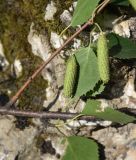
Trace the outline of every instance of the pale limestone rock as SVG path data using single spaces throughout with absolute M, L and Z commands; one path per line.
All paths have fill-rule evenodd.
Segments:
M 72 17 L 69 11 L 68 10 L 64 10 L 62 14 L 61 13 L 60 18 L 62 22 L 63 23 L 67 26 L 70 25 Z
M 59 48 L 64 42 L 62 38 L 56 33 L 55 32 L 51 32 L 51 37 L 50 41 L 52 45 L 55 49 Z
M 81 45 L 81 40 L 74 38 L 74 45 L 73 43 L 74 50 L 78 49 Z
M 14 160 L 16 156 L 20 153 L 24 152 L 24 150 L 29 150 L 31 148 L 31 144 L 33 144 L 34 138 L 38 135 L 38 131 L 36 127 L 31 127 L 27 128 L 22 131 L 16 128 L 14 125 L 15 118 L 12 116 L 1 116 L 0 119 L 0 159 L 3 160 Z
M 131 149 L 129 150 L 128 150 L 126 158 L 123 160 L 135 160 L 136 158 L 136 149 Z
M 50 57 L 50 47 L 49 42 L 47 36 L 43 35 L 38 35 L 33 28 L 34 24 L 32 24 L 30 28 L 30 31 L 28 37 L 28 41 L 31 45 L 32 47 L 32 51 L 34 55 L 38 56 L 44 60 L 44 61 L 48 58 Z
M 19 59 L 15 59 L 14 63 L 11 68 L 15 74 L 15 75 L 18 79 L 22 74 L 23 68 L 20 60 Z
M 132 37 L 135 39 L 136 37 L 136 28 L 135 30 L 136 26 L 136 17 L 132 17 L 126 20 L 123 20 L 119 22 L 114 24 L 113 28 L 113 32 L 115 32 L 115 33 L 120 35 L 121 36 L 129 38 Z
M 127 83 L 125 87 L 124 88 L 124 96 L 126 96 L 136 98 L 135 83 L 134 85 L 135 77 L 135 73 L 134 74 L 134 78 L 133 76 L 129 78 Z M 135 70 L 134 73 L 135 72 L 136 72 Z
M 65 62 L 64 58 L 61 57 L 61 55 L 59 55 L 55 57 L 53 61 L 54 65 L 54 69 L 56 78 L 56 80 L 58 87 L 64 86 L 63 85 L 64 81 L 65 67 Z
M 128 125 L 121 127 L 120 127 L 116 129 L 115 127 L 111 127 L 99 130 L 92 133 L 92 137 L 97 140 L 103 145 L 105 146 L 105 148 L 106 160 L 111 160 L 115 159 L 118 160 L 122 158 L 124 158 L 121 160 L 134 160 L 132 159 L 128 159 L 135 155 L 135 152 L 132 153 L 131 151 L 133 150 L 134 152 L 135 148 L 135 138 L 130 134 L 135 133 L 135 124 L 128 124 Z M 133 154 L 128 154 L 131 153 Z M 127 156 L 126 154 L 127 152 Z
M 9 65 L 9 63 L 6 58 L 4 52 L 3 46 L 0 40 L 0 64 L 2 67 L 4 71 Z
M 29 149 L 27 148 L 23 153 L 18 156 L 18 159 L 21 160 L 39 160 L 41 156 L 41 154 L 39 150 L 38 151 L 38 147 L 37 149 L 35 145 L 37 144 L 33 143 Z
M 46 22 L 46 20 L 53 20 L 53 17 L 57 10 L 57 9 L 54 2 L 52 1 L 47 5 L 44 18 Z
M 124 37 L 130 38 L 131 32 L 129 28 L 129 20 L 125 20 L 127 21 L 123 21 L 118 24 L 117 24 L 113 27 L 113 31 L 117 34 Z

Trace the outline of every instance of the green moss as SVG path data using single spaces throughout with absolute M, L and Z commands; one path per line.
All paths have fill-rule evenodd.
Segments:
M 0 74 L 0 78 L 4 83 L 0 86 L 1 90 L 1 92 L 6 92 L 7 88 L 12 91 L 11 97 L 16 93 L 18 89 L 22 86 L 27 79 L 33 72 L 42 62 L 43 61 L 39 58 L 34 56 L 31 51 L 31 47 L 29 43 L 27 42 L 27 38 L 30 28 L 31 22 L 35 22 L 40 24 L 44 14 L 44 10 L 48 2 L 48 0 L 38 1 L 40 0 L 28 0 L 30 1 L 24 0 L 13 1 L 9 2 L 4 0 L 1 0 L 0 3 L 0 38 L 3 44 L 4 49 L 6 57 L 10 64 L 13 64 L 14 60 L 17 58 L 21 61 L 23 68 L 23 76 L 18 79 L 17 80 L 11 72 L 10 66 L 6 72 L 1 72 Z M 46 97 L 45 90 L 47 86 L 47 83 L 40 75 L 29 87 L 23 94 L 20 99 L 20 102 L 18 106 L 21 109 L 31 109 L 35 111 L 40 110 L 42 105 L 43 101 Z
M 54 0 L 57 10 L 57 11 L 54 16 L 54 20 L 50 21 L 45 21 L 44 18 L 45 11 L 46 5 L 51 1 L 47 0 L 24 0 L 12 1 L 10 2 L 11 4 L 8 3 L 8 1 L 2 0 L 0 2 L 0 16 L 1 14 L 0 21 L 0 38 L 2 41 L 4 46 L 5 52 L 7 58 L 10 63 L 13 63 L 14 59 L 19 56 L 23 57 L 27 55 L 28 57 L 30 54 L 30 46 L 27 41 L 27 38 L 31 23 L 34 22 L 35 26 L 34 26 L 38 33 L 42 33 L 43 35 L 46 31 L 50 36 L 51 31 L 55 31 L 59 34 L 63 30 L 64 30 L 66 26 L 60 22 L 60 14 L 65 10 L 63 9 L 68 9 L 71 5 L 73 1 L 71 0 L 64 1 L 60 0 Z
M 46 98 L 46 94 L 45 90 L 47 86 L 47 82 L 43 79 L 44 78 L 40 75 L 33 81 L 32 82 L 29 86 L 23 93 L 20 99 L 18 107 L 21 109 L 26 110 L 40 111 L 42 109 L 43 103 L 43 102 Z M 32 61 L 30 59 L 26 59 L 23 64 L 24 70 L 23 77 L 20 78 L 15 81 L 16 90 L 14 90 L 13 94 L 13 96 L 16 92 L 24 83 L 29 76 L 32 75 L 33 71 L 37 69 L 40 64 L 41 60 L 39 58 L 39 64 L 36 56 L 36 59 Z M 24 78 L 25 77 L 27 78 Z
M 38 31 L 42 31 L 43 28 L 47 31 L 50 36 L 51 31 L 52 32 L 53 31 L 59 34 L 66 28 L 65 24 L 62 24 L 60 20 L 60 16 L 63 12 L 64 10 L 69 8 L 72 5 L 73 1 L 74 0 L 68 0 L 64 1 L 60 0 L 54 0 L 55 5 L 57 9 L 56 13 L 54 14 L 54 18 L 53 20 L 43 21 L 43 17 L 45 16 L 42 16 L 42 19 L 38 25 L 38 22 L 37 24 L 38 20 L 36 21 L 35 26 L 36 30 Z M 73 34 L 69 31 L 68 31 L 65 33 L 70 35 Z
M 2 0 L 0 3 L 0 16 L 1 14 L 0 23 L 0 32 L 1 30 L 0 39 L 1 39 L 4 46 L 5 53 L 7 58 L 10 63 L 14 63 L 13 62 L 16 57 L 23 57 L 30 56 L 31 52 L 30 54 L 31 49 L 29 43 L 27 42 L 27 38 L 29 31 L 31 23 L 34 22 L 40 23 L 41 19 L 43 19 L 44 9 L 46 3 L 45 0 L 39 2 L 35 0 L 28 0 L 30 1 L 24 0 L 20 0 L 13 2 L 11 0 L 11 4 L 4 0 Z
M 43 136 L 41 135 L 39 135 L 36 140 L 36 146 L 37 148 L 41 148 L 41 147 L 45 140 Z

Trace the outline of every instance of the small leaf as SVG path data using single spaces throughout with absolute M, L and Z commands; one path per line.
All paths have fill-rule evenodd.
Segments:
M 91 18 L 91 16 L 93 12 L 98 4 L 98 2 L 101 0 L 94 0 L 96 1 L 92 0 L 78 0 L 78 1 L 74 14 L 72 19 L 71 26 L 73 26 L 73 27 L 84 23 L 85 22 L 90 18 Z
M 79 78 L 77 86 L 77 88 L 75 96 L 77 96 L 77 97 L 87 93 L 88 91 L 93 90 L 96 84 L 99 80 L 100 78 L 98 68 L 97 62 L 97 58 L 95 54 L 91 48 L 89 47 L 85 48 L 82 48 L 78 50 L 75 54 L 77 61 L 79 65 L 80 70 L 79 73 Z
M 127 115 L 126 114 L 113 109 L 109 107 L 105 108 L 104 111 L 100 108 L 100 106 L 101 102 L 94 100 L 88 100 L 84 109 L 82 112 L 82 114 L 88 115 L 95 116 L 98 118 L 105 119 L 103 120 L 108 120 L 114 122 L 122 124 L 127 124 L 125 123 L 134 122 L 132 121 L 136 120 L 134 117 Z
M 136 44 L 129 39 L 128 38 L 124 38 L 118 35 L 111 33 L 112 34 L 108 34 L 107 37 L 107 38 L 109 41 L 108 45 L 109 49 L 109 54 L 114 57 L 122 59 L 125 59 L 136 58 Z
M 135 11 L 136 11 L 136 0 L 129 0 L 129 2 Z
M 63 160 L 98 160 L 99 158 L 98 151 L 98 147 L 97 145 L 93 140 L 82 137 L 76 136 L 72 136 L 67 138 L 68 144 L 65 155 L 64 156 L 62 159 Z

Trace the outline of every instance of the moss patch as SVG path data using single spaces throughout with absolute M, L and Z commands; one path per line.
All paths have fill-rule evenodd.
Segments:
M 45 22 L 44 17 L 46 7 L 50 0 L 0 0 L 0 38 L 2 42 L 4 49 L 5 55 L 10 64 L 9 68 L 4 72 L 0 71 L 0 85 L 1 93 L 7 93 L 7 89 L 12 91 L 11 97 L 16 93 L 18 89 L 22 86 L 29 76 L 32 75 L 33 71 L 42 63 L 41 59 L 33 55 L 31 51 L 31 47 L 27 40 L 27 38 L 30 28 L 33 21 L 35 28 L 39 34 L 43 34 L 48 33 L 49 39 L 51 31 L 56 31 L 54 32 L 60 33 L 66 26 L 60 22 L 59 16 L 64 10 L 69 8 L 73 2 L 73 0 L 68 0 L 64 1 L 60 0 L 54 0 L 55 6 L 56 4 L 57 11 L 54 16 L 54 20 Z M 18 106 L 21 109 L 25 109 L 37 111 L 41 110 L 42 104 L 46 97 L 45 90 L 47 86 L 47 81 L 43 80 L 42 76 L 38 76 L 36 80 L 32 82 L 28 89 L 27 88 L 20 98 L 20 102 Z M 16 58 L 20 60 L 23 67 L 23 76 L 18 79 L 15 77 L 11 71 L 11 66 Z
M 40 23 L 43 18 L 45 8 L 48 2 L 48 0 L 40 0 L 42 1 L 34 0 L 15 0 L 9 1 L 1 0 L 0 3 L 0 38 L 3 44 L 4 49 L 7 60 L 9 61 L 10 65 L 13 64 L 14 60 L 17 58 L 21 61 L 23 68 L 23 76 L 18 79 L 16 79 L 11 71 L 10 66 L 7 71 L 3 72 L 0 73 L 0 78 L 3 83 L 0 87 L 1 88 L 1 92 L 6 92 L 7 88 L 12 91 L 11 97 L 12 96 L 16 93 L 16 92 L 24 83 L 30 75 L 32 75 L 33 71 L 42 63 L 41 59 L 33 55 L 31 51 L 31 47 L 27 40 L 27 38 L 30 28 L 31 23 L 33 22 L 40 25 Z M 47 83 L 40 75 L 29 87 L 23 94 L 20 99 L 19 108 L 22 109 L 31 109 L 35 111 L 40 110 L 44 99 L 46 98 L 45 91 L 45 90 L 47 86 Z M 6 80 L 5 82 L 3 81 Z

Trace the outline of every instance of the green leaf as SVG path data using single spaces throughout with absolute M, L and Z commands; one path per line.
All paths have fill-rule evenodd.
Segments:
M 128 0 L 112 0 L 111 3 L 117 5 L 125 6 L 129 6 Z
M 98 2 L 101 0 L 94 0 L 96 1 L 92 0 L 78 0 L 78 1 L 74 14 L 72 19 L 71 26 L 73 26 L 73 27 L 84 23 L 85 22 L 90 18 L 91 18 L 91 16 L 93 12 L 98 4 Z
M 108 120 L 114 122 L 122 124 L 127 124 L 125 123 L 134 122 L 132 121 L 136 120 L 134 117 L 127 115 L 126 114 L 113 109 L 109 107 L 105 108 L 104 111 L 100 108 L 100 106 L 101 102 L 94 100 L 88 100 L 84 109 L 82 112 L 82 114 L 94 116 L 98 118 L 105 119 L 103 120 Z
M 64 157 L 63 156 L 62 160 L 97 160 L 99 159 L 98 152 L 98 147 L 97 145 L 93 140 L 82 137 L 76 136 L 72 136 L 67 138 L 68 144 Z
M 104 83 L 102 83 L 100 82 L 102 81 L 98 82 L 94 88 L 92 95 L 94 98 L 97 94 L 98 95 L 102 92 L 104 91 L 105 87 Z
M 89 47 L 85 48 L 82 48 L 78 50 L 75 54 L 77 61 L 79 65 L 79 78 L 77 86 L 77 89 L 75 95 L 77 97 L 87 93 L 88 91 L 93 90 L 96 84 L 99 80 L 100 79 L 99 74 L 97 62 L 97 58 L 95 54 L 91 48 Z
M 97 95 L 101 94 L 101 92 L 103 92 L 105 88 L 105 86 L 103 82 L 101 81 L 100 81 L 95 85 L 94 89 L 88 92 L 87 91 L 86 97 L 90 98 L 91 97 L 95 97 Z
M 109 41 L 108 45 L 109 49 L 109 54 L 114 57 L 122 59 L 125 59 L 136 58 L 136 44 L 129 39 L 128 38 L 124 38 L 118 35 L 111 33 L 112 34 L 108 34 L 107 37 L 107 38 Z

